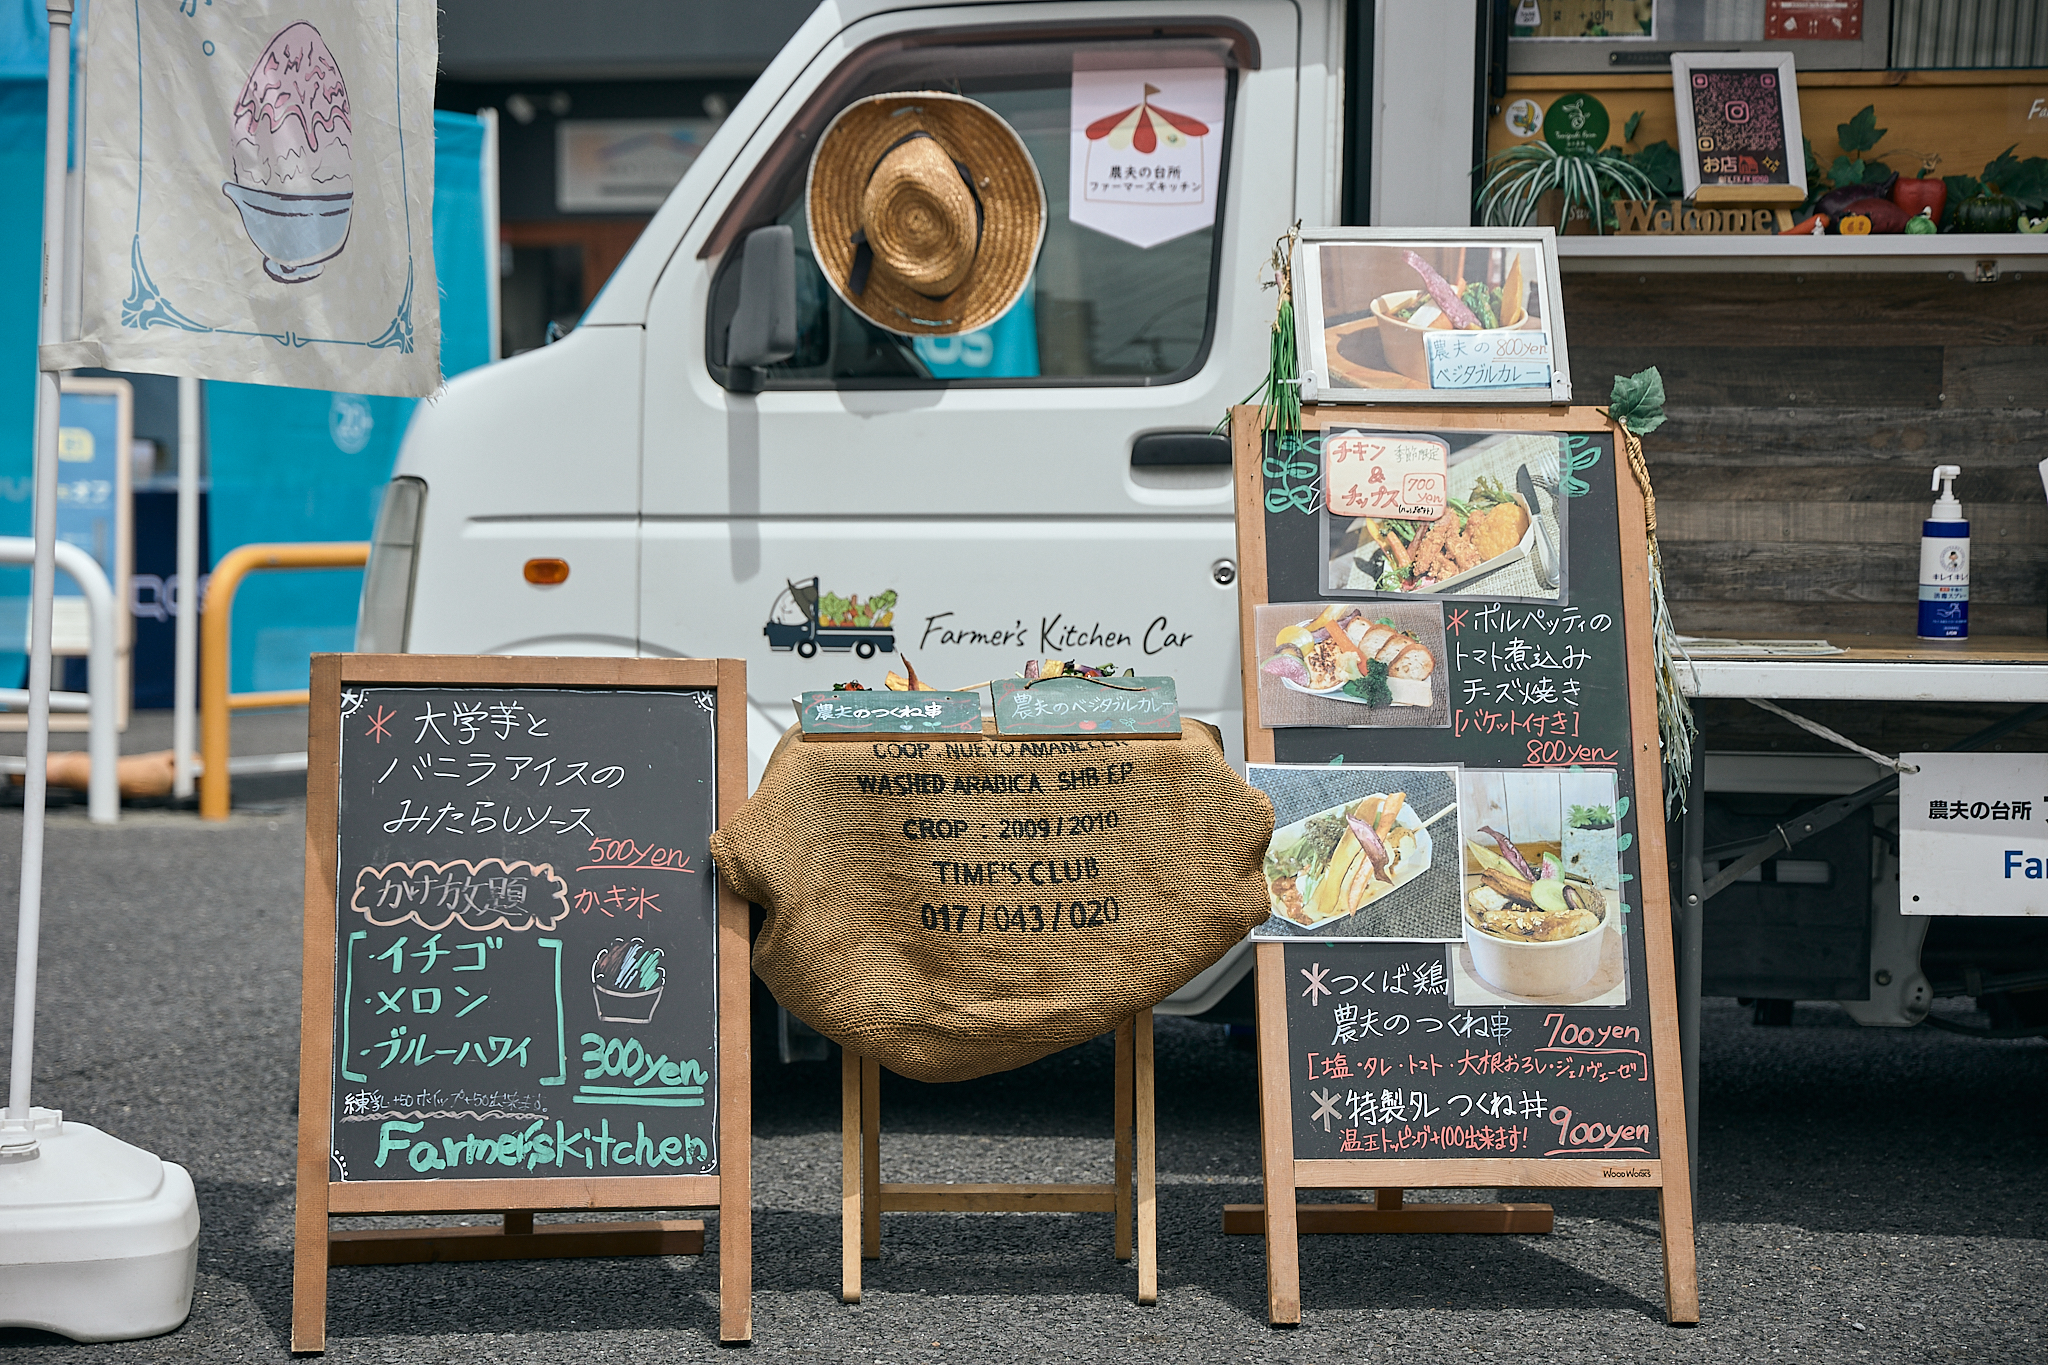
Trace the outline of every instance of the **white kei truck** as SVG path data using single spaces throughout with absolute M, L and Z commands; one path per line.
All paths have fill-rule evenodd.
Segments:
M 720 127 L 572 333 L 547 347 L 459 376 L 412 420 L 377 522 L 358 629 L 359 651 L 746 658 L 753 777 L 792 718 L 791 697 L 853 678 L 879 686 L 890 644 L 936 686 L 971 685 L 1047 656 L 1174 676 L 1185 711 L 1215 723 L 1242 759 L 1233 495 L 1228 442 L 1210 430 L 1265 374 L 1274 301 L 1264 264 L 1292 223 L 1339 223 L 1344 196 L 1387 205 L 1375 222 L 1467 223 L 1479 18 L 1472 4 L 1388 3 L 1376 26 L 1420 59 L 1373 126 L 1398 168 L 1366 182 L 1367 149 L 1344 147 L 1370 79 L 1344 101 L 1343 55 L 1374 50 L 1345 21 L 1374 7 L 1344 0 L 1248 0 L 905 4 L 900 0 L 829 0 L 814 12 Z M 848 102 L 878 92 L 937 88 L 979 99 L 1013 124 L 1035 158 L 1048 197 L 1045 240 L 1026 299 L 988 335 L 915 341 L 875 329 L 837 300 L 811 259 L 805 177 L 817 137 Z M 1073 194 L 1101 149 L 1072 126 L 1082 86 L 1098 97 L 1124 83 L 1207 99 L 1200 206 L 1163 228 Z M 1244 945 L 1161 1007 L 1176 1014 L 1210 1011 L 1248 972 Z

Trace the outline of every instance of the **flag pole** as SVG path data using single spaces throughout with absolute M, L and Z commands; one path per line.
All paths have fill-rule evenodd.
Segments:
M 60 396 L 58 371 L 44 367 L 39 356 L 34 458 L 32 609 L 29 663 L 29 699 L 10 1089 L 4 1123 L 0 1123 L 0 1153 L 33 1153 L 38 1145 L 30 1112 L 42 880 L 50 700 L 57 478 L 57 442 Z M 39 349 L 60 342 L 63 272 L 65 177 L 69 145 L 70 27 L 74 0 L 46 0 L 49 23 L 46 153 L 43 193 L 43 259 L 39 319 Z
M 196 690 L 200 595 L 199 534 L 199 472 L 201 460 L 202 429 L 200 405 L 201 381 L 183 376 L 178 381 L 179 409 L 176 590 L 171 596 L 175 627 L 173 748 L 173 796 L 181 801 L 194 795 L 194 755 L 196 751 Z

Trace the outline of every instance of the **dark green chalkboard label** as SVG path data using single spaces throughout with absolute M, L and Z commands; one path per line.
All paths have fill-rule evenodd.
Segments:
M 982 734 L 982 709 L 979 691 L 923 691 L 910 692 L 864 691 L 816 691 L 803 693 L 797 710 L 801 727 L 805 734 L 919 733 Z
M 1089 735 L 1106 733 L 1181 734 L 1181 727 L 1174 682 L 1171 677 L 1124 677 L 1097 679 L 1065 676 L 1031 682 L 1018 678 L 996 680 L 991 685 L 998 733 L 1009 735 Z

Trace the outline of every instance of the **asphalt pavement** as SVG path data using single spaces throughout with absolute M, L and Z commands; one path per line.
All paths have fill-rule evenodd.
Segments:
M 1654 1195 L 1633 1191 L 1479 1192 L 1478 1198 L 1549 1199 L 1557 1229 L 1546 1237 L 1324 1237 L 1303 1239 L 1303 1326 L 1282 1332 L 1265 1324 L 1262 1242 L 1220 1233 L 1221 1205 L 1259 1198 L 1253 1056 L 1212 1025 L 1159 1023 L 1160 1298 L 1138 1307 L 1134 1269 L 1111 1258 L 1108 1215 L 888 1215 L 860 1306 L 838 1302 L 838 1063 L 755 1064 L 754 1343 L 747 1358 L 816 1361 L 1699 1361 L 2039 1361 L 2048 1357 L 2047 1042 L 1985 1042 L 1929 1031 L 1859 1030 L 1835 1007 L 1800 1006 L 1789 1028 L 1756 1027 L 1732 1001 L 1709 1001 L 1703 1034 L 1704 1143 L 1698 1243 L 1703 1322 L 1690 1330 L 1665 1326 Z M 288 1357 L 304 805 L 278 783 L 240 785 L 234 820 L 214 827 L 174 809 L 130 811 L 117 829 L 90 827 L 79 805 L 58 808 L 50 823 L 35 1100 L 187 1166 L 197 1181 L 203 1223 L 197 1288 L 189 1322 L 157 1340 L 82 1347 L 32 1330 L 0 1330 L 5 1360 L 278 1361 Z M 704 1257 L 337 1269 L 330 1274 L 329 1359 L 348 1362 L 734 1359 L 718 1347 L 716 1237 Z M 884 1078 L 884 1172 L 898 1181 L 1107 1179 L 1111 1048 L 1100 1040 L 1013 1073 L 945 1087 Z M 0 965 L 12 961 L 19 807 L 0 813 Z

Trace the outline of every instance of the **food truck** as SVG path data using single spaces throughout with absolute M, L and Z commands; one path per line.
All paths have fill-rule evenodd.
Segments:
M 1593 45 L 1622 75 L 1577 74 L 1583 50 L 1494 22 L 1509 6 L 1363 5 L 1345 0 L 1219 0 L 1196 10 L 1159 0 L 928 4 L 849 0 L 818 8 L 725 119 L 572 332 L 555 344 L 461 376 L 413 418 L 376 528 L 357 647 L 380 651 L 746 657 L 753 773 L 790 722 L 793 695 L 853 679 L 875 687 L 889 651 L 941 688 L 1010 675 L 1031 657 L 1173 675 L 1185 713 L 1215 723 L 1243 761 L 1231 451 L 1217 423 L 1268 371 L 1275 249 L 1294 223 L 1463 224 L 1473 221 L 1474 161 L 1532 137 L 1547 104 L 1589 91 L 1611 101 L 1616 143 L 1674 123 L 1667 75 L 1640 73 L 1626 33 Z M 1944 372 L 1938 340 L 1966 340 L 1957 308 L 1990 308 L 1993 340 L 2027 340 L 2043 276 L 1963 248 L 1918 265 L 1845 261 L 1835 246 L 1771 239 L 1689 257 L 1667 237 L 1635 250 L 1598 236 L 1560 239 L 1580 403 L 1603 403 L 1614 371 L 1664 363 L 1674 405 L 1699 408 L 1650 444 L 1666 501 L 1665 561 L 1681 629 L 1752 634 L 1878 628 L 1872 583 L 1888 584 L 1895 555 L 1814 568 L 1812 538 L 1873 535 L 1854 503 L 1924 499 L 1925 457 L 1880 496 L 1846 452 L 1899 446 L 1891 407 L 1948 405 L 2022 376 L 1961 354 Z M 1046 228 L 1030 289 L 999 323 L 974 335 L 912 338 L 877 329 L 826 286 L 805 228 L 810 152 L 842 108 L 877 92 L 942 88 L 985 103 L 1017 129 L 1044 182 Z M 2008 73 L 1897 83 L 1870 69 L 1825 71 L 1815 89 L 1832 114 L 1878 98 L 1951 99 L 1973 79 L 1990 102 L 2026 93 Z M 1851 996 L 1918 963 L 1859 896 L 1834 931 L 1849 946 L 1825 998 Z M 891 619 L 843 628 L 817 610 L 819 584 L 891 584 Z M 1876 6 L 1857 43 L 1791 42 L 1803 68 L 1887 61 Z M 1235 953 L 1167 1002 L 1167 1011 L 1209 1011 L 1242 979 L 1249 959 Z M 1741 497 L 1786 502 L 1788 532 L 1718 510 L 1731 459 L 1752 471 Z M 1744 767 L 1764 792 L 1828 791 L 1789 748 Z M 1875 325 L 1875 295 L 1839 272 L 1889 270 L 1891 306 L 1921 320 L 1910 345 Z M 1791 470 L 1839 449 L 1838 472 L 1860 491 L 1821 501 L 1841 515 L 1793 515 L 1821 486 Z M 1921 438 L 2028 442 L 1999 421 L 1965 413 Z M 1854 612 L 1773 614 L 1754 599 L 1771 591 L 1788 600 L 1857 599 Z M 2048 128 L 2019 102 L 2010 122 L 2027 155 Z M 1910 1024 L 1895 993 L 1866 1021 Z M 1148 121 L 1175 134 L 1147 141 L 1115 130 Z M 568 567 L 537 579 L 523 567 L 543 556 Z

